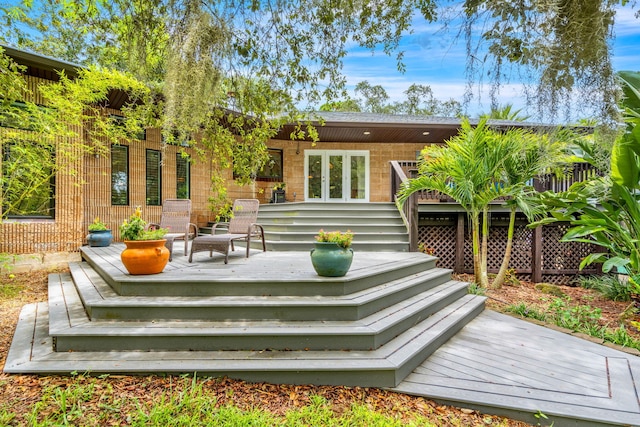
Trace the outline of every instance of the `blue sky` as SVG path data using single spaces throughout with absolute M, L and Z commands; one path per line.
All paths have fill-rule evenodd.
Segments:
M 387 57 L 381 51 L 372 55 L 371 51 L 360 49 L 351 50 L 345 61 L 344 70 L 349 87 L 353 88 L 360 81 L 367 80 L 372 85 L 380 85 L 385 88 L 392 101 L 405 100 L 404 91 L 413 83 L 427 85 L 431 87 L 436 97 L 441 100 L 452 98 L 462 101 L 466 84 L 465 69 L 466 56 L 464 40 L 455 41 L 455 29 L 446 34 L 439 30 L 440 24 L 430 24 L 420 17 L 415 17 L 413 27 L 414 33 L 403 38 L 402 45 L 405 55 L 406 72 L 402 74 L 397 70 L 395 57 Z M 615 70 L 640 70 L 640 19 L 635 18 L 634 13 L 629 6 L 619 8 L 614 29 L 616 37 L 613 43 L 613 62 Z M 527 111 L 521 96 L 521 84 L 512 76 L 512 80 L 501 89 L 499 97 L 499 104 L 511 103 L 533 117 L 534 111 Z M 486 81 L 479 97 L 477 95 L 469 105 L 467 113 L 471 116 L 490 110 L 489 85 Z

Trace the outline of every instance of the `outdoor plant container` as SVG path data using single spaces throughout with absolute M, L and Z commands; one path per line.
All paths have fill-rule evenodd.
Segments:
M 121 236 L 127 248 L 121 253 L 121 259 L 124 266 L 131 275 L 143 275 L 156 274 L 162 272 L 170 257 L 170 251 L 165 245 L 167 241 L 164 237 L 168 230 L 164 228 L 147 229 L 147 222 L 142 219 L 142 210 L 138 207 L 128 220 L 125 220 L 120 227 L 120 232 Z
M 90 247 L 106 247 L 110 245 L 113 240 L 113 236 L 110 229 L 105 223 L 101 221 L 99 217 L 96 217 L 92 223 L 88 227 L 89 233 L 86 237 L 87 243 Z
M 110 229 L 102 230 L 89 231 L 89 233 L 86 237 L 87 243 L 90 247 L 107 247 L 113 242 L 113 237 L 112 233 Z
M 126 247 L 121 254 L 121 259 L 123 264 L 129 273 L 133 275 L 145 275 L 156 274 L 162 272 L 168 262 L 170 254 L 169 250 L 165 247 L 166 239 L 158 240 L 124 240 Z
M 350 247 L 354 235 L 349 231 L 343 233 L 339 231 L 327 232 L 320 230 L 319 234 L 316 238 L 315 247 L 311 251 L 311 259 L 313 267 L 318 275 L 328 277 L 342 277 L 347 273 L 351 265 L 353 257 L 353 251 Z

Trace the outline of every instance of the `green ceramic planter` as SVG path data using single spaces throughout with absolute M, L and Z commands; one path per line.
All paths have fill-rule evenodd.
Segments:
M 332 242 L 314 242 L 315 248 L 311 250 L 311 260 L 314 268 L 318 275 L 328 277 L 340 277 L 346 275 L 351 265 L 353 257 L 353 250 L 350 248 L 345 249 Z

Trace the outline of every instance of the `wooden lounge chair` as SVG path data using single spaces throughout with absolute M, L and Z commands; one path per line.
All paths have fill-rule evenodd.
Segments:
M 232 218 L 228 223 L 224 222 L 215 224 L 210 235 L 200 235 L 193 239 L 189 258 L 189 262 L 192 262 L 194 252 L 209 251 L 211 257 L 214 250 L 225 255 L 224 263 L 228 263 L 229 246 L 234 251 L 234 241 L 241 240 L 246 242 L 246 257 L 249 257 L 250 246 L 252 238 L 260 238 L 262 242 L 263 251 L 266 251 L 263 227 L 256 222 L 259 208 L 259 201 L 256 199 L 238 199 L 234 201 L 232 209 Z M 228 232 L 221 234 L 215 234 L 218 228 L 226 228 Z
M 151 223 L 147 225 L 147 229 L 167 228 L 169 230 L 165 237 L 167 241 L 165 245 L 169 250 L 170 254 L 170 261 L 172 258 L 173 240 L 184 240 L 184 255 L 186 256 L 188 252 L 188 244 L 189 238 L 195 238 L 197 235 L 197 226 L 190 222 L 191 214 L 191 200 L 187 199 L 166 199 L 163 203 L 161 218 L 160 223 Z

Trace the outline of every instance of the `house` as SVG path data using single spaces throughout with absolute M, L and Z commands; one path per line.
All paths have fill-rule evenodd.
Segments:
M 143 134 L 134 135 L 111 148 L 107 155 L 85 154 L 77 161 L 78 175 L 60 170 L 44 192 L 50 199 L 43 211 L 36 215 L 22 216 L 9 215 L 0 225 L 0 253 L 15 254 L 35 254 L 40 257 L 58 253 L 75 253 L 84 244 L 88 226 L 96 216 L 109 225 L 118 240 L 118 225 L 140 205 L 145 218 L 151 222 L 159 220 L 163 200 L 169 198 L 189 198 L 193 202 L 192 221 L 201 227 L 214 220 L 217 213 L 210 209 L 211 184 L 209 158 L 201 159 L 190 149 L 163 144 L 160 129 L 147 129 Z M 319 141 L 290 140 L 293 125 L 283 126 L 277 135 L 268 142 L 270 160 L 258 174 L 254 185 L 239 186 L 234 183 L 231 169 L 225 172 L 229 198 L 257 198 L 263 203 L 273 202 L 272 189 L 276 184 L 286 183 L 284 202 L 391 202 L 393 181 L 390 161 L 415 161 L 417 154 L 427 144 L 442 143 L 459 131 L 460 119 L 362 113 L 322 112 L 312 117 L 318 129 Z M 62 71 L 73 78 L 79 65 L 2 45 L 6 55 L 26 67 L 25 77 L 31 89 L 58 79 L 57 72 Z M 437 208 L 421 205 L 423 225 L 437 218 L 443 219 L 450 229 L 452 221 L 456 227 L 441 236 L 443 243 L 462 234 L 454 230 L 464 226 L 464 218 L 456 206 L 443 204 Z M 441 250 L 455 254 L 457 261 L 450 257 L 445 264 L 463 271 L 464 249 L 459 241 L 458 246 L 440 243 Z M 113 90 L 104 109 L 107 114 L 118 116 L 126 96 Z M 536 124 L 497 120 L 491 124 L 496 127 L 530 127 Z M 11 158 L 6 152 L 2 154 L 6 164 Z M 433 240 L 434 236 L 423 234 L 423 239 Z M 43 100 L 33 99 L 38 105 Z

